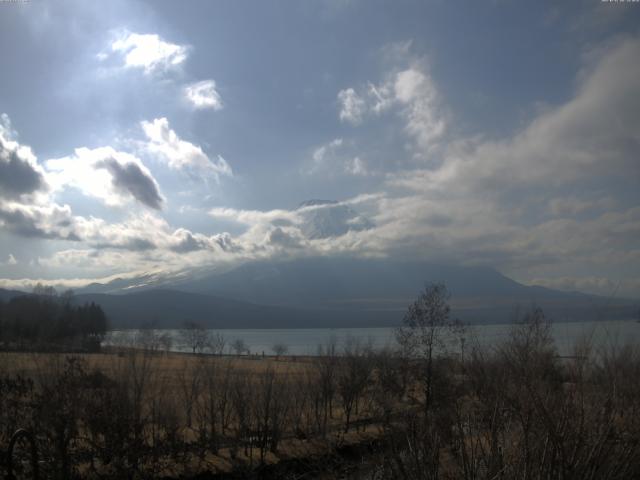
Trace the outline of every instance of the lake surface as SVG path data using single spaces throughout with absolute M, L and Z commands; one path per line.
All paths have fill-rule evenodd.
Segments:
M 273 345 L 285 344 L 290 355 L 317 355 L 319 345 L 337 344 L 337 352 L 342 351 L 347 343 L 354 340 L 363 345 L 370 345 L 377 349 L 395 346 L 394 328 L 338 328 L 336 329 L 232 329 L 210 330 L 212 334 L 220 333 L 226 341 L 225 352 L 232 353 L 230 344 L 238 339 L 242 339 L 251 353 L 273 355 Z M 572 355 L 575 343 L 590 340 L 595 348 L 610 348 L 621 347 L 629 344 L 640 345 L 640 323 L 634 320 L 622 321 L 590 322 L 560 322 L 552 324 L 552 334 L 560 355 Z M 498 345 L 507 338 L 512 327 L 511 323 L 510 324 L 478 325 L 469 328 L 465 334 L 465 346 L 477 344 L 489 348 Z M 125 344 L 133 342 L 141 334 L 136 330 L 121 330 L 112 332 L 105 340 L 104 345 Z M 181 330 L 153 330 L 156 335 L 168 334 L 171 338 L 171 351 L 190 351 L 189 347 L 182 342 Z

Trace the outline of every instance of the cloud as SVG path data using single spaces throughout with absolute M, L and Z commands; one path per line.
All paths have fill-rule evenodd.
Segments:
M 610 210 L 615 207 L 615 202 L 611 197 L 593 198 L 579 198 L 575 196 L 563 196 L 561 197 L 553 198 L 549 200 L 549 210 L 552 215 L 561 217 L 568 216 L 574 216 L 595 211 L 605 211 Z
M 195 109 L 211 109 L 215 111 L 223 109 L 223 104 L 220 96 L 216 88 L 216 84 L 214 80 L 205 80 L 191 84 L 184 87 L 184 94 L 186 98 Z
M 221 219 L 234 221 L 241 224 L 248 225 L 252 225 L 262 223 L 271 223 L 284 221 L 289 223 L 293 223 L 297 221 L 297 217 L 294 211 L 280 209 L 276 209 L 267 211 L 251 210 L 242 210 L 230 208 L 213 208 L 207 213 L 212 217 Z
M 409 67 L 400 71 L 389 73 L 386 80 L 377 85 L 370 83 L 356 91 L 353 87 L 342 90 L 338 93 L 338 101 L 340 105 L 339 119 L 357 126 L 369 116 L 382 114 L 396 107 L 398 113 L 405 123 L 405 129 L 408 135 L 415 139 L 416 145 L 421 153 L 429 153 L 438 143 L 446 131 L 448 115 L 443 107 L 443 102 L 431 77 L 424 66 L 417 62 Z
M 147 169 L 140 163 L 130 161 L 121 163 L 116 158 L 111 157 L 96 165 L 96 168 L 104 167 L 112 174 L 112 185 L 119 190 L 128 192 L 141 203 L 151 208 L 158 210 L 162 208 L 163 199 L 159 192 L 159 188 L 156 182 Z
M 304 165 L 301 170 L 303 174 L 312 175 L 321 173 L 330 175 L 330 176 L 343 174 L 357 176 L 364 176 L 370 174 L 365 161 L 358 156 L 352 156 L 353 145 L 344 141 L 342 138 L 336 138 L 331 141 L 317 147 L 312 151 L 311 160 Z
M 418 147 L 428 152 L 445 132 L 446 124 L 445 116 L 440 106 L 439 95 L 429 75 L 419 69 L 413 67 L 397 73 L 394 84 L 395 99 L 404 107 L 402 113 L 406 120 L 406 131 L 417 140 Z
M 211 210 L 209 215 L 234 221 L 246 227 L 240 235 L 200 233 L 168 223 L 154 212 L 135 213 L 120 222 L 74 216 L 69 207 L 55 204 L 55 194 L 71 186 L 112 205 L 125 205 L 134 200 L 156 211 L 163 203 L 159 188 L 142 162 L 115 155 L 99 155 L 93 150 L 65 157 L 70 163 L 63 168 L 41 169 L 30 150 L 3 156 L 1 168 L 11 169 L 11 161 L 33 175 L 30 182 L 2 185 L 10 176 L 0 172 L 0 222 L 3 230 L 34 237 L 75 240 L 73 252 L 57 257 L 59 267 L 76 260 L 79 269 L 84 265 L 102 268 L 114 264 L 125 270 L 164 265 L 171 268 L 286 255 L 340 254 L 393 256 L 490 265 L 521 279 L 555 279 L 559 271 L 582 288 L 604 288 L 609 284 L 589 279 L 585 272 L 598 271 L 598 278 L 615 278 L 615 271 L 637 272 L 640 262 L 637 181 L 640 175 L 637 153 L 640 149 L 640 75 L 638 39 L 625 38 L 607 49 L 583 69 L 577 80 L 574 94 L 567 100 L 536 113 L 512 134 L 488 139 L 481 135 L 452 139 L 454 126 L 428 67 L 405 56 L 404 63 L 373 82 L 365 81 L 337 93 L 340 122 L 360 125 L 371 119 L 396 121 L 385 130 L 385 139 L 372 138 L 372 149 L 391 141 L 394 155 L 403 156 L 402 145 L 408 145 L 411 154 L 438 160 L 421 168 L 386 174 L 386 182 L 378 187 L 380 195 L 362 204 L 373 225 L 362 228 L 333 229 L 326 235 L 311 235 L 304 228 L 305 218 L 325 207 L 308 205 L 300 209 L 267 211 L 220 208 Z M 220 157 L 211 159 L 201 146 L 178 136 L 165 117 L 143 122 L 146 149 L 171 168 L 196 177 L 215 178 L 234 175 L 229 164 Z M 349 137 L 328 138 L 307 152 L 308 164 L 324 174 L 374 175 L 384 150 L 377 156 L 355 151 Z M 211 88 L 193 89 L 193 107 L 214 109 L 222 105 L 213 80 L 187 85 L 179 94 L 187 96 L 187 88 L 210 82 Z M 175 68 L 185 61 L 176 56 L 165 65 L 162 60 L 129 64 L 150 73 Z M 53 192 L 46 201 L 27 198 L 46 189 L 50 183 Z M 137 46 L 131 45 L 118 50 L 125 62 Z M 18 152 L 19 146 L 3 146 L 2 152 Z M 375 177 L 348 185 L 372 184 Z M 399 131 L 401 138 L 386 138 Z M 93 153 L 101 161 L 89 160 Z
M 11 199 L 17 199 L 22 196 L 30 195 L 46 188 L 43 172 L 30 148 L 22 145 L 12 139 L 13 136 L 8 116 L 4 113 L 0 118 L 0 198 Z
M 271 245 L 282 247 L 286 249 L 297 249 L 303 247 L 303 239 L 298 230 L 292 229 L 286 229 L 282 227 L 276 227 L 268 233 L 268 243 Z
M 168 253 L 186 253 L 202 251 L 207 251 L 214 254 L 223 254 L 237 251 L 238 247 L 228 233 L 220 233 L 209 236 L 182 228 L 173 229 L 165 219 L 149 212 L 144 212 L 130 215 L 125 221 L 116 223 L 109 223 L 101 219 L 92 218 L 78 223 L 78 229 L 85 243 L 89 244 L 93 249 L 104 250 L 120 250 L 143 254 L 152 251 L 161 258 Z
M 163 40 L 156 34 L 141 34 L 129 32 L 124 32 L 120 37 L 111 44 L 111 51 L 122 54 L 124 58 L 124 66 L 134 68 L 142 68 L 148 74 L 158 71 L 165 71 L 179 67 L 187 58 L 189 49 L 187 46 L 174 44 Z
M 315 162 L 319 163 L 323 162 L 327 153 L 333 152 L 337 149 L 342 146 L 343 142 L 343 138 L 337 138 L 326 144 L 321 146 L 314 150 L 312 157 Z
M 364 99 L 352 88 L 347 88 L 339 92 L 337 97 L 340 104 L 340 108 L 339 117 L 341 121 L 347 122 L 353 125 L 358 125 L 362 122 L 367 110 L 367 105 Z
M 323 170 L 332 169 L 334 160 L 335 160 L 337 153 L 343 145 L 343 138 L 337 138 L 314 149 L 311 156 L 312 162 L 310 166 L 305 169 L 305 173 L 312 174 Z
M 315 200 L 304 202 L 295 210 L 284 210 L 280 209 L 265 211 L 218 208 L 211 209 L 209 213 L 212 217 L 233 221 L 249 227 L 238 239 L 244 246 L 246 251 L 250 251 L 265 243 L 272 246 L 301 248 L 306 247 L 309 252 L 317 252 L 318 247 L 313 245 L 313 241 L 336 238 L 349 233 L 372 229 L 374 225 L 370 220 L 359 214 L 350 206 L 372 200 L 368 197 L 358 197 L 342 202 Z
M 132 252 L 143 252 L 156 249 L 156 245 L 152 240 L 144 238 L 132 236 L 133 237 L 126 238 L 122 241 L 114 240 L 110 238 L 105 238 L 105 240 L 101 240 L 96 243 L 91 244 L 93 248 L 100 250 L 110 249 L 114 250 L 124 250 Z
M 499 195 L 534 186 L 556 188 L 577 183 L 587 178 L 601 178 L 640 176 L 640 165 L 637 161 L 637 152 L 640 147 L 640 117 L 637 113 L 640 109 L 640 64 L 634 61 L 640 54 L 640 40 L 632 39 L 621 43 L 604 55 L 585 78 L 573 99 L 534 118 L 526 127 L 511 138 L 495 141 L 472 141 L 450 146 L 441 167 L 431 170 L 400 173 L 398 183 L 417 190 L 441 191 L 454 189 L 458 192 L 482 192 Z
M 101 147 L 92 149 L 82 148 L 75 149 L 74 155 L 45 161 L 45 165 L 48 171 L 47 178 L 54 189 L 58 191 L 70 188 L 76 188 L 86 195 L 101 199 L 106 204 L 110 206 L 123 206 L 131 196 L 145 206 L 155 209 L 161 209 L 164 201 L 157 183 L 150 172 L 138 158 L 128 153 L 117 151 L 111 147 Z
M 75 229 L 76 225 L 69 206 L 50 205 L 46 206 L 32 205 L 24 205 L 12 202 L 4 203 L 0 202 L 0 227 L 17 235 L 25 237 L 35 238 L 58 239 L 76 241 L 81 240 Z
M 208 236 L 192 232 L 183 228 L 180 228 L 172 233 L 168 248 L 175 252 L 182 253 L 202 250 L 223 251 L 231 252 L 239 250 L 230 235 L 226 232 L 219 234 Z
M 97 283 L 106 284 L 115 280 L 128 280 L 135 281 L 140 279 L 144 279 L 149 282 L 162 278 L 164 271 L 159 269 L 143 269 L 141 270 L 134 270 L 126 273 L 120 272 L 109 275 L 105 275 L 90 277 L 62 278 L 24 278 L 16 279 L 0 278 L 0 287 L 11 289 L 18 289 L 24 291 L 30 291 L 38 283 L 52 286 L 60 291 L 70 288 L 81 288 L 93 283 Z M 38 259 L 42 265 L 55 268 L 65 264 L 60 261 L 62 259 L 77 259 L 79 255 L 68 255 L 69 251 L 62 251 L 57 254 L 60 258 L 56 261 L 47 262 L 47 259 Z M 80 252 L 84 254 L 84 258 L 89 258 L 93 252 L 75 250 L 74 252 Z M 107 261 L 112 264 L 113 256 Z
M 640 38 L 627 38 L 615 44 L 584 69 L 574 95 L 568 101 L 537 114 L 521 129 L 511 136 L 496 140 L 486 140 L 481 137 L 463 138 L 443 145 L 441 163 L 431 167 L 387 174 L 386 197 L 378 203 L 375 235 L 365 239 L 363 250 L 381 251 L 391 255 L 414 255 L 456 262 L 490 265 L 521 279 L 555 278 L 560 270 L 568 278 L 579 278 L 590 269 L 613 278 L 640 266 L 640 250 L 636 245 L 640 230 L 640 210 L 635 193 L 640 172 L 637 153 L 640 149 L 640 66 L 634 59 L 640 57 Z M 416 82 L 405 84 L 407 91 L 397 96 L 409 98 Z
M 141 125 L 149 141 L 147 147 L 150 152 L 159 154 L 161 158 L 166 160 L 170 168 L 187 172 L 193 176 L 201 176 L 212 177 L 218 182 L 220 176 L 233 177 L 232 169 L 225 159 L 219 155 L 216 160 L 211 160 L 203 151 L 201 147 L 181 139 L 170 127 L 167 118 L 157 118 L 150 122 L 143 121 Z
M 365 176 L 369 173 L 364 161 L 359 157 L 355 157 L 352 159 L 347 161 L 345 165 L 345 171 L 351 175 L 360 176 Z

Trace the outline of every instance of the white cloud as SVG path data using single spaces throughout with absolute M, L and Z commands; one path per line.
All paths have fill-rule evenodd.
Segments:
M 312 158 L 314 162 L 318 165 L 323 163 L 327 154 L 333 154 L 337 149 L 343 145 L 343 138 L 337 138 L 317 148 L 313 151 Z
M 170 168 L 177 170 L 182 170 L 193 175 L 201 175 L 214 178 L 217 182 L 220 176 L 233 177 L 232 169 L 225 159 L 219 155 L 212 161 L 203 151 L 201 147 L 181 139 L 170 127 L 167 118 L 157 118 L 150 122 L 144 121 L 140 124 L 149 140 L 147 147 L 151 152 L 159 154 L 161 158 L 166 160 Z
M 640 147 L 640 117 L 637 113 L 640 109 L 640 64 L 634 60 L 640 56 L 640 39 L 624 41 L 604 56 L 582 83 L 573 99 L 536 117 L 521 131 L 510 138 L 497 141 L 474 141 L 451 146 L 445 154 L 445 162 L 437 169 L 403 173 L 397 176 L 398 183 L 419 190 L 470 192 L 498 195 L 533 186 L 555 188 L 577 183 L 586 178 L 601 178 L 640 176 L 640 165 L 637 161 L 637 152 Z
M 184 253 L 196 251 L 207 250 L 219 253 L 234 250 L 233 239 L 226 233 L 217 234 L 209 236 L 193 232 L 183 228 L 172 229 L 166 220 L 149 212 L 145 212 L 140 214 L 132 215 L 124 222 L 116 223 L 108 223 L 100 219 L 94 219 L 81 225 L 80 231 L 83 239 L 94 248 L 118 250 L 125 250 L 135 252 L 159 251 Z
M 427 153 L 445 132 L 446 124 L 445 117 L 441 110 L 439 96 L 430 76 L 416 68 L 410 68 L 397 74 L 394 85 L 395 98 L 404 106 L 403 114 L 406 119 L 406 131 L 417 140 L 418 147 Z
M 183 45 L 179 45 L 164 41 L 156 34 L 142 34 L 126 32 L 111 44 L 112 51 L 124 55 L 124 63 L 126 67 L 143 68 L 147 74 L 157 71 L 164 71 L 178 67 L 187 59 L 189 47 Z
M 110 147 L 102 147 L 93 149 L 83 148 L 76 148 L 74 155 L 56 159 L 46 160 L 45 165 L 48 171 L 47 177 L 54 190 L 60 191 L 69 188 L 76 188 L 86 195 L 101 199 L 106 204 L 112 206 L 123 206 L 132 197 L 141 203 L 151 208 L 160 209 L 164 201 L 157 183 L 150 172 L 140 159 L 128 153 L 117 151 Z
M 367 168 L 364 160 L 358 156 L 352 156 L 353 145 L 344 141 L 341 137 L 333 140 L 317 147 L 312 151 L 311 158 L 301 169 L 302 173 L 309 175 L 319 174 L 323 174 L 331 176 L 342 175 L 364 176 L 370 173 Z
M 370 83 L 368 87 L 368 96 L 370 100 L 370 108 L 375 114 L 380 114 L 391 108 L 393 105 L 395 100 L 393 86 L 390 82 L 386 82 L 377 86 Z
M 365 163 L 361 158 L 356 156 L 352 159 L 346 162 L 345 169 L 346 173 L 353 175 L 360 176 L 364 176 L 368 174 L 368 171 L 366 167 Z
M 379 196 L 363 195 L 341 202 L 310 201 L 303 204 L 295 210 L 284 210 L 280 209 L 265 211 L 218 208 L 209 210 L 209 215 L 244 225 L 248 228 L 235 239 L 245 255 L 259 255 L 263 258 L 272 255 L 294 255 L 298 256 L 324 254 L 350 250 L 355 251 L 363 246 L 358 233 L 372 230 L 373 225 L 368 219 L 358 214 L 351 206 L 360 205 L 377 201 Z
M 338 100 L 340 103 L 340 111 L 339 116 L 340 120 L 350 123 L 354 125 L 359 125 L 362 121 L 367 109 L 366 101 L 361 96 L 357 94 L 353 88 L 349 88 L 340 91 L 338 94 Z
M 159 269 L 150 270 L 146 269 L 135 271 L 114 273 L 115 274 L 90 277 L 62 278 L 26 278 L 16 279 L 0 278 L 0 287 L 11 289 L 18 289 L 24 291 L 30 291 L 38 283 L 52 286 L 60 291 L 70 288 L 80 288 L 92 283 L 98 283 L 105 284 L 113 280 L 130 279 L 135 279 L 140 276 L 149 280 L 153 278 L 162 278 L 163 271 Z
M 442 101 L 431 77 L 423 66 L 417 63 L 408 68 L 397 72 L 388 74 L 387 79 L 378 85 L 370 83 L 360 93 L 353 88 L 341 90 L 338 94 L 338 99 L 340 106 L 339 116 L 341 121 L 345 121 L 355 125 L 360 125 L 367 116 L 379 115 L 390 110 L 394 106 L 399 108 L 399 113 L 405 124 L 406 131 L 416 142 L 418 150 L 423 154 L 427 153 L 436 146 L 445 133 L 447 125 L 447 115 L 442 106 Z
M 184 91 L 185 98 L 197 109 L 211 109 L 215 111 L 220 110 L 224 107 L 220 95 L 216 89 L 216 83 L 212 80 L 205 80 L 185 86 Z
M 251 210 L 241 210 L 230 208 L 214 208 L 209 210 L 208 214 L 213 217 L 226 220 L 230 220 L 247 225 L 253 225 L 261 223 L 272 223 L 280 221 L 284 221 L 292 223 L 296 223 L 299 221 L 295 211 L 280 209 L 276 209 L 267 211 Z

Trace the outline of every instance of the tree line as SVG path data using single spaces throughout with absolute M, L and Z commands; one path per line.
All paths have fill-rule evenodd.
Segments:
M 65 350 L 74 349 L 86 351 L 97 351 L 108 329 L 108 320 L 101 307 L 92 302 L 81 305 L 74 304 L 72 291 L 67 291 L 59 295 L 53 287 L 47 287 L 37 284 L 32 293 L 14 297 L 6 302 L 0 301 L 0 347 L 6 350 L 26 350 L 37 349 L 52 350 L 61 349 Z

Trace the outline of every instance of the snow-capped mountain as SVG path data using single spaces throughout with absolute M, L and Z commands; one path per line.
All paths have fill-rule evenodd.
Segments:
M 297 211 L 303 219 L 301 226 L 302 233 L 309 239 L 318 239 L 341 236 L 350 231 L 360 231 L 370 229 L 374 227 L 374 223 L 367 218 L 361 215 L 349 206 L 335 201 L 325 200 L 308 200 L 300 204 Z

